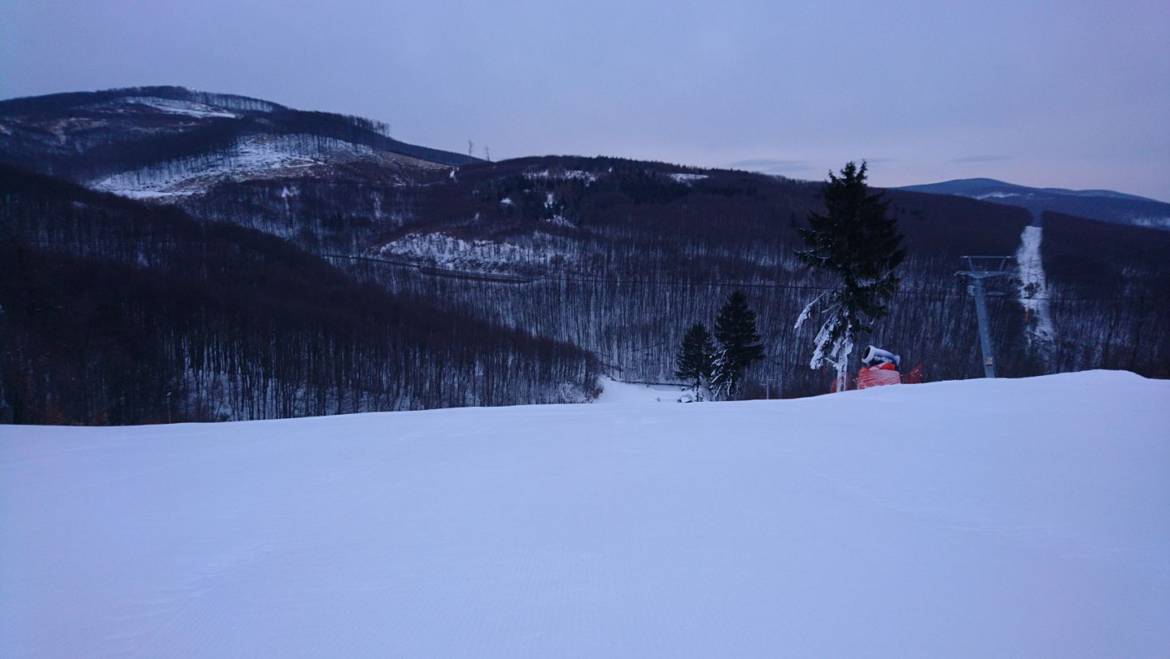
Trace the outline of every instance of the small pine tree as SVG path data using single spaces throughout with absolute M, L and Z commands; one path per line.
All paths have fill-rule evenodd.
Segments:
M 809 227 L 800 230 L 806 248 L 797 252 L 797 256 L 807 265 L 830 274 L 836 281 L 833 289 L 811 301 L 800 314 L 795 326 L 797 330 L 820 303 L 825 319 L 815 338 L 810 368 L 817 369 L 827 364 L 836 369 L 838 391 L 845 389 L 845 378 L 856 335 L 871 330 L 871 323 L 887 313 L 887 304 L 898 288 L 899 280 L 895 271 L 905 257 L 895 218 L 887 216 L 887 203 L 880 193 L 871 194 L 866 182 L 867 166 L 864 161 L 860 167 L 849 161 L 838 176 L 831 172 L 823 191 L 826 214 L 810 213 Z
M 683 380 L 694 393 L 695 400 L 700 401 L 706 398 L 705 394 L 714 372 L 715 348 L 709 332 L 700 322 L 690 327 L 684 336 L 676 361 L 676 376 Z
M 757 330 L 757 321 L 755 313 L 748 307 L 746 296 L 740 291 L 734 291 L 718 313 L 715 325 L 715 336 L 720 345 L 715 362 L 713 384 L 717 393 L 724 399 L 733 399 L 739 395 L 745 370 L 753 363 L 764 358 L 764 351 Z

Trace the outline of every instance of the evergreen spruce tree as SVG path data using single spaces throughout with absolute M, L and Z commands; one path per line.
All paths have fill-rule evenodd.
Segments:
M 709 333 L 702 323 L 696 323 L 689 328 L 684 337 L 676 361 L 676 376 L 683 380 L 693 392 L 696 401 L 704 400 L 713 375 L 716 350 Z
M 817 369 L 827 364 L 836 369 L 838 391 L 844 390 L 849 358 L 857 335 L 872 330 L 872 323 L 888 312 L 887 304 L 897 290 L 899 281 L 895 270 L 905 257 L 895 218 L 887 216 L 887 203 L 880 193 L 872 194 L 866 184 L 867 166 L 864 161 L 860 167 L 849 161 L 838 176 L 831 172 L 823 192 L 826 213 L 810 213 L 808 228 L 800 229 L 806 247 L 796 253 L 804 263 L 829 275 L 834 279 L 833 289 L 809 302 L 796 321 L 797 330 L 820 305 L 824 320 L 815 338 L 810 368 Z
M 764 353 L 757 330 L 756 314 L 748 308 L 746 296 L 740 291 L 734 291 L 718 313 L 715 325 L 715 336 L 720 345 L 715 362 L 713 384 L 718 395 L 725 399 L 734 399 L 739 395 L 745 370 L 754 362 L 763 359 Z

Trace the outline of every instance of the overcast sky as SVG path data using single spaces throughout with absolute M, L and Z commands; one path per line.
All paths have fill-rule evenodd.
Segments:
M 1170 2 L 1162 0 L 971 1 L 708 2 L 607 0 L 443 2 L 432 0 L 338 0 L 312 3 L 284 0 L 0 0 L 0 97 L 151 84 L 174 84 L 259 97 L 297 107 L 362 115 L 387 121 L 398 139 L 463 152 L 470 137 L 498 158 L 538 154 L 618 155 L 706 166 L 738 166 L 815 180 L 849 159 L 870 159 L 873 183 L 890 186 L 983 175 L 1029 185 L 1111 188 L 1170 201 Z

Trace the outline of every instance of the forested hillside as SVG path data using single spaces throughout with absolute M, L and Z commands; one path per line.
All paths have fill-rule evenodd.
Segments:
M 825 392 L 832 375 L 808 369 L 815 325 L 792 329 L 801 309 L 830 283 L 796 260 L 800 228 L 821 204 L 821 184 L 732 170 L 706 170 L 661 163 L 608 158 L 532 157 L 493 163 L 401 144 L 386 137 L 386 128 L 368 120 L 292 110 L 264 101 L 164 88 L 0 102 L 0 158 L 34 164 L 86 186 L 148 201 L 134 210 L 214 233 L 220 243 L 253 242 L 307 261 L 326 275 L 301 284 L 314 295 L 317 283 L 347 276 L 369 284 L 361 295 L 384 295 L 393 316 L 443 317 L 486 336 L 507 327 L 519 352 L 538 345 L 524 336 L 541 337 L 556 367 L 512 361 L 466 342 L 464 332 L 440 331 L 440 348 L 455 340 L 468 355 L 475 382 L 451 383 L 463 371 L 443 372 L 444 386 L 414 383 L 373 397 L 364 409 L 561 399 L 560 382 L 587 389 L 595 366 L 616 379 L 674 382 L 674 358 L 684 331 L 694 322 L 709 324 L 731 292 L 742 289 L 757 314 L 767 356 L 749 371 L 745 396 L 794 396 Z M 990 283 L 991 332 L 1000 376 L 1017 376 L 1092 368 L 1121 368 L 1152 376 L 1170 377 L 1170 232 L 1102 224 L 1049 212 L 1039 229 L 1025 209 L 959 197 L 887 190 L 908 253 L 889 315 L 861 340 L 892 349 L 932 380 L 981 376 L 974 304 L 958 272 L 963 255 L 998 255 L 1016 259 L 1017 275 Z M 122 250 L 118 267 L 140 268 L 163 248 L 121 234 L 97 235 L 82 217 L 50 244 L 73 241 L 69 259 L 96 249 Z M 321 293 L 308 318 L 381 313 L 382 304 Z M 47 216 L 24 220 L 24 234 L 54 230 Z M 329 363 L 329 382 L 367 366 Z M 351 410 L 332 399 L 296 410 Z M 265 402 L 252 416 L 285 414 L 287 409 Z M 90 212 L 57 205 L 52 212 L 66 218 Z M 478 360 L 500 360 L 501 367 L 479 370 Z M 325 400 L 296 392 L 280 400 Z M 215 282 L 207 304 L 229 286 Z M 247 270 L 251 278 L 265 274 L 266 265 Z M 19 205 L 4 211 L 10 218 L 22 213 Z M 334 395 L 354 402 L 367 394 Z M 361 320 L 382 327 L 372 315 Z
M 365 253 L 372 260 L 340 259 L 394 290 L 409 291 L 485 317 L 580 345 L 597 353 L 612 374 L 635 380 L 672 381 L 673 358 L 684 330 L 692 321 L 709 323 L 731 290 L 744 289 L 758 314 L 769 357 L 753 373 L 757 394 L 801 395 L 825 391 L 827 375 L 806 369 L 814 328 L 791 329 L 801 307 L 827 284 L 798 264 L 793 253 L 800 243 L 795 230 L 819 203 L 819 185 L 732 171 L 697 171 L 662 164 L 600 159 L 540 158 L 461 167 L 454 181 L 427 186 L 419 195 L 412 224 L 391 230 Z M 1026 331 L 1029 311 L 1018 300 L 1024 294 L 1016 282 L 1000 282 L 990 303 L 1000 374 L 1012 376 L 1104 366 L 1166 376 L 1170 344 L 1166 339 L 1170 240 L 1155 232 L 1087 223 L 1092 235 L 1054 217 L 1043 255 L 1055 259 L 1047 293 L 1057 319 L 1056 346 L 1034 346 Z M 1027 211 L 958 198 L 889 191 L 891 206 L 905 235 L 908 258 L 902 269 L 902 285 L 890 313 L 868 340 L 900 352 L 913 364 L 922 363 L 930 380 L 981 375 L 973 302 L 956 275 L 962 254 L 1015 256 L 1029 218 Z M 1143 351 L 1123 350 L 1144 341 Z M 1067 263 L 1093 264 L 1078 271 Z M 500 278 L 474 277 L 470 273 L 489 273 Z
M 329 151 L 329 145 L 349 151 L 355 160 L 365 157 L 388 163 L 400 162 L 412 165 L 457 165 L 476 161 L 468 156 L 409 144 L 390 138 L 387 124 L 362 118 L 329 113 L 297 110 L 263 100 L 234 95 L 197 92 L 178 87 L 158 86 L 60 94 L 0 101 L 0 160 L 32 170 L 81 181 L 99 181 L 112 174 L 143 173 L 155 170 L 180 170 L 186 165 L 193 167 L 204 161 L 224 163 L 224 154 L 245 145 L 266 144 L 285 137 L 300 143 L 301 157 Z
M 361 284 L 317 258 L 280 239 L 228 224 L 197 222 L 175 208 L 151 207 L 8 168 L 0 168 L 0 343 L 5 345 L 0 370 L 0 414 L 17 423 L 119 424 L 187 420 L 247 419 L 450 406 L 579 401 L 592 394 L 596 371 L 594 357 L 577 348 L 499 328 L 465 314 L 436 308 L 425 300 Z

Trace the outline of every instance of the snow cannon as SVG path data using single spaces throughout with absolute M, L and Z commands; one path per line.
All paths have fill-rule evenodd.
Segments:
M 869 345 L 862 359 L 862 365 L 853 384 L 858 389 L 895 384 L 917 384 L 924 381 L 922 362 L 918 364 L 904 376 L 900 371 L 902 357 L 890 351 Z M 837 392 L 837 384 L 835 380 L 831 385 L 830 391 Z
M 887 364 L 892 364 L 893 370 L 897 370 L 900 366 L 901 360 L 900 356 L 889 351 L 869 345 L 866 353 L 861 362 L 867 367 L 880 366 Z
M 856 382 L 857 389 L 863 389 L 876 386 L 880 386 L 903 383 L 898 368 L 901 361 L 900 355 L 869 345 L 865 355 L 862 359 L 863 366 L 859 370 Z

